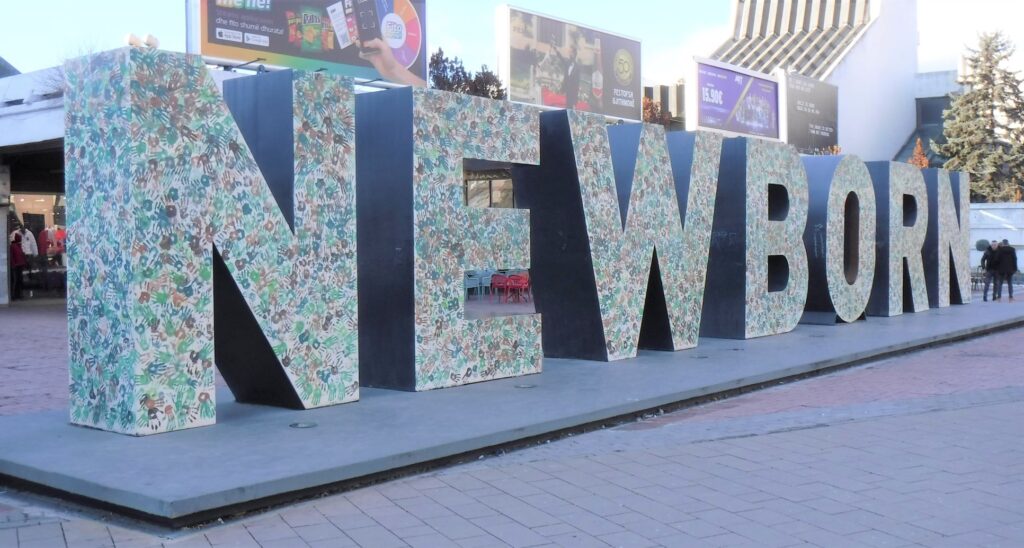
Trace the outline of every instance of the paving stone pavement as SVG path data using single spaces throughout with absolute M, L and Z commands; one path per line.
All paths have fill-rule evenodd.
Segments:
M 44 410 L 66 408 L 68 400 L 67 391 L 68 376 L 66 363 L 68 354 L 66 307 L 64 299 L 41 299 L 34 301 L 21 301 L 9 307 L 0 306 L 0 385 L 0 415 L 11 415 Z M 467 315 L 474 318 L 491 317 L 501 315 L 534 313 L 533 303 L 494 303 L 486 296 L 471 298 L 467 303 Z M 217 385 L 225 385 L 218 373 Z
M 195 529 L 167 531 L 79 511 L 16 492 L 0 493 L 0 547 L 132 547 L 155 546 L 329 547 L 616 546 L 1024 546 L 1024 328 L 909 354 L 549 443 Z M 55 373 L 45 368 L 31 370 L 33 379 Z M 6 379 L 0 387 L 0 399 L 8 392 Z
M 66 408 L 68 400 L 67 337 L 67 322 L 64 301 L 48 300 L 32 303 L 20 303 L 5 307 L 0 306 L 0 415 L 10 415 L 57 408 Z

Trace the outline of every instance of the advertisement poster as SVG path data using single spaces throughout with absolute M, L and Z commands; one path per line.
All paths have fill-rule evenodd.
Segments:
M 508 82 L 510 100 L 558 108 L 570 108 L 629 119 L 640 120 L 642 101 L 640 78 L 641 45 L 638 41 L 513 8 L 509 8 L 509 48 L 510 52 Z
M 400 84 L 425 85 L 427 68 L 425 0 L 200 0 L 200 53 L 209 59 L 238 64 L 264 59 L 254 64 L 311 70 L 323 69 L 333 73 L 368 79 L 380 78 Z
M 697 96 L 698 126 L 705 128 L 722 130 L 738 134 L 772 138 L 779 138 L 778 84 L 773 80 L 762 78 L 716 66 L 697 63 Z
M 786 76 L 787 126 L 787 142 L 804 154 L 819 153 L 838 144 L 837 123 L 838 101 L 838 87 L 816 80 L 792 74 Z

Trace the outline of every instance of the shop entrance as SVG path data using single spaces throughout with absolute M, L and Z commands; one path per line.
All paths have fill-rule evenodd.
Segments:
M 66 231 L 66 209 L 64 183 L 63 146 L 61 139 L 31 144 L 0 148 L 0 163 L 4 168 L 10 194 L 4 197 L 4 207 L 0 208 L 0 218 L 6 217 L 6 223 L 0 224 L 5 230 L 3 261 L 0 278 L 7 290 L 2 293 L 12 301 L 42 301 L 48 299 L 65 299 L 67 286 Z M 11 245 L 16 238 L 20 239 L 20 247 L 25 263 L 15 269 Z
M 15 299 L 66 298 L 66 210 L 64 193 L 12 193 L 8 218 L 9 242 L 20 239 L 27 264 L 22 269 L 11 269 L 11 296 Z M 15 289 L 20 289 L 20 295 L 15 293 Z M 12 279 L 18 275 L 21 279 Z

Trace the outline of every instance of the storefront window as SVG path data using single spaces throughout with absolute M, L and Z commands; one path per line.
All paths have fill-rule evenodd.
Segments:
M 10 293 L 13 298 L 65 297 L 66 293 L 66 214 L 64 194 L 12 194 L 10 202 L 14 226 L 10 227 L 9 240 L 14 241 L 17 234 L 22 241 L 22 248 L 29 264 L 16 274 L 13 270 L 10 276 L 21 275 L 19 280 L 10 280 L 12 289 L 21 294 Z

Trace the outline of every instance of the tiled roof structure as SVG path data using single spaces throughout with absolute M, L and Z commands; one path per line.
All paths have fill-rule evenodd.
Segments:
M 4 59 L 0 56 L 0 78 L 20 74 L 20 73 L 17 69 Z
M 812 78 L 823 79 L 871 21 L 870 0 L 734 0 L 734 35 L 711 55 L 713 59 L 764 73 L 770 73 L 779 67 Z

